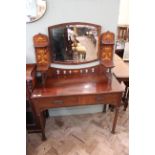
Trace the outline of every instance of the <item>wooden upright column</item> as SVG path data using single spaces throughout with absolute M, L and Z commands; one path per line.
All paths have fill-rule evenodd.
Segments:
M 114 41 L 114 33 L 113 33 L 109 31 L 102 33 L 101 37 L 100 48 L 101 46 L 100 51 L 100 62 L 103 66 L 103 67 L 107 69 L 110 74 L 111 75 L 111 70 L 114 66 L 113 59 Z M 103 110 L 103 112 L 106 112 L 106 105 L 105 103 Z M 111 76 L 108 76 L 109 82 L 112 79 L 109 79 Z M 111 131 L 114 133 L 114 130 Z
M 101 38 L 101 42 L 100 57 L 100 61 L 103 66 L 107 68 L 111 71 L 111 68 L 114 67 L 113 61 L 113 57 L 114 43 L 114 33 L 113 33 L 109 31 L 102 33 Z
M 50 64 L 50 60 L 49 45 L 48 39 L 47 35 L 41 34 L 40 33 L 38 34 L 33 37 L 33 41 L 35 50 L 36 60 L 37 68 L 37 72 L 40 72 L 42 77 L 42 83 L 44 86 L 47 75 L 47 72 Z

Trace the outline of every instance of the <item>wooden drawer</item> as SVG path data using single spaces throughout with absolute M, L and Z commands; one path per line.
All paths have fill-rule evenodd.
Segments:
M 51 97 L 41 98 L 35 99 L 35 102 L 40 105 L 41 108 L 42 106 L 45 107 L 51 108 L 62 107 L 77 105 L 78 103 L 78 97 L 74 97 L 71 96 L 67 97 Z
M 38 98 L 34 99 L 34 102 L 40 107 L 52 108 L 61 107 L 76 106 L 80 105 L 84 105 L 101 104 L 114 104 L 114 106 L 117 102 L 119 95 L 117 94 L 98 94 L 94 95 L 84 95 L 76 96 L 60 97 L 54 97 Z
M 118 98 L 118 94 L 98 94 L 94 95 L 91 95 L 79 96 L 79 103 L 83 105 L 90 104 L 105 104 L 107 103 L 112 104 L 116 104 Z

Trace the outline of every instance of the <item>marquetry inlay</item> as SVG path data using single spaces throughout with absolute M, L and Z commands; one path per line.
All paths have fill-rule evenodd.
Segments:
M 113 51 L 113 47 L 109 46 L 104 46 L 106 47 L 103 47 L 102 51 L 103 49 L 103 51 L 101 55 L 101 59 L 104 60 L 112 60 L 112 56 L 113 52 L 111 51 Z
M 37 59 L 37 63 L 40 64 L 48 64 L 49 61 L 48 56 L 48 52 L 46 48 L 38 48 L 37 51 L 37 56 L 36 54 Z
M 101 61 L 108 60 L 112 60 L 113 55 L 114 43 L 114 33 L 113 33 L 109 31 L 108 31 L 104 33 L 103 33 L 101 37 Z
M 42 34 L 38 34 L 34 36 L 33 41 L 34 39 L 34 43 L 37 47 L 37 45 L 41 45 L 48 44 L 48 39 L 46 35 Z
M 40 67 L 40 65 L 43 66 L 48 66 L 50 63 L 50 57 L 48 43 L 48 36 L 43 34 L 39 34 L 41 33 L 37 34 L 33 37 L 33 39 L 34 45 L 36 58 L 36 62 Z
M 108 31 L 102 34 L 102 42 L 105 43 L 112 43 L 110 44 L 114 43 L 114 33 L 113 33 L 109 31 Z

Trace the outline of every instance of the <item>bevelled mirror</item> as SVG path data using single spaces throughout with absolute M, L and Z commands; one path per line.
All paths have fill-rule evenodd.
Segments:
M 51 58 L 51 62 L 58 63 L 74 64 L 85 63 L 93 61 L 98 60 L 99 52 L 99 43 L 100 45 L 99 39 L 101 31 L 101 26 L 89 23 L 75 22 L 71 22 L 73 23 L 66 23 L 52 26 L 48 27 L 48 31 L 50 44 Z
M 45 14 L 47 6 L 47 1 L 45 0 L 26 0 L 26 23 L 30 23 L 35 21 L 39 19 Z

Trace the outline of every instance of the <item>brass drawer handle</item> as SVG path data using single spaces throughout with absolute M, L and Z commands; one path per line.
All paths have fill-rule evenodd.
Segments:
M 63 104 L 65 102 L 62 100 L 54 100 L 56 101 L 52 101 L 52 103 L 57 104 Z

